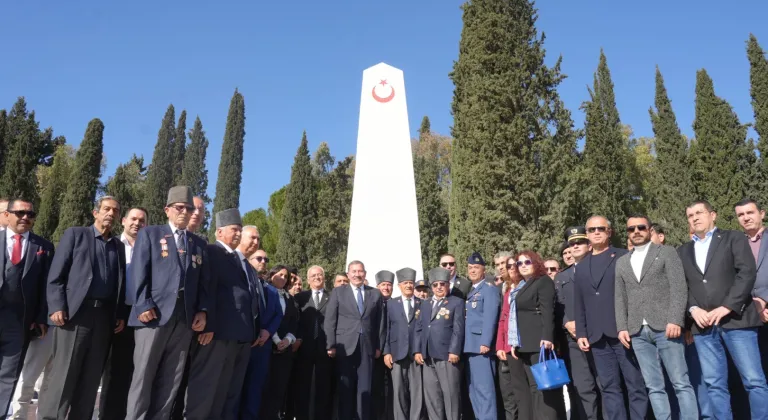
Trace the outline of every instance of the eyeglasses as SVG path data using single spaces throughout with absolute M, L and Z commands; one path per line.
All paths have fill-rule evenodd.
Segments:
M 581 240 L 577 240 L 569 243 L 569 246 L 573 247 L 574 246 L 585 245 L 589 243 L 589 241 L 587 240 L 583 240 L 583 239 Z
M 514 263 L 509 263 L 505 265 L 507 269 L 512 269 L 516 267 L 516 264 Z
M 431 284 L 431 287 L 436 288 L 441 287 L 445 287 L 446 285 L 446 283 L 444 282 L 435 282 Z
M 18 218 L 20 219 L 26 216 L 30 219 L 35 219 L 37 215 L 35 211 L 19 210 L 8 210 L 9 213 L 13 214 Z
M 533 262 L 530 260 L 526 260 L 522 261 L 517 261 L 516 264 L 518 267 L 522 267 L 524 265 L 528 266 L 532 265 Z
M 606 232 L 608 228 L 605 226 L 597 226 L 595 227 L 591 227 L 587 228 L 587 232 L 589 233 L 602 232 Z
M 557 272 L 558 270 L 558 268 L 556 267 L 546 267 L 547 272 Z
M 645 232 L 648 228 L 648 226 L 644 224 L 639 225 L 629 226 L 626 229 L 627 233 L 631 233 L 637 231 Z
M 444 262 L 440 264 L 440 265 L 445 268 L 450 267 L 454 267 L 456 263 L 454 262 Z
M 197 209 L 193 206 L 187 206 L 179 204 L 177 204 L 177 205 L 170 206 L 178 212 L 179 213 L 183 213 L 186 209 L 186 212 L 191 213 L 192 213 Z
M 268 257 L 264 257 L 259 256 L 255 257 L 253 259 L 260 263 L 262 262 L 267 263 L 269 262 L 269 258 Z

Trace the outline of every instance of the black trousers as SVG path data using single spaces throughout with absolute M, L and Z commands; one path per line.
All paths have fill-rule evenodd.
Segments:
M 99 420 L 123 419 L 126 415 L 127 401 L 134 369 L 133 356 L 135 344 L 133 328 L 127 327 L 123 331 L 114 335 L 109 355 L 107 359 L 102 377 L 102 386 L 99 404 Z
M 320 349 L 313 354 L 308 351 L 299 352 L 296 362 L 297 366 L 298 390 L 296 401 L 296 419 L 301 420 L 316 420 L 331 419 L 335 399 L 334 363 L 334 359 L 328 357 L 325 349 Z
M 567 366 L 571 379 L 571 383 L 568 389 L 571 405 L 571 420 L 598 420 L 601 416 L 601 403 L 598 385 L 596 379 L 597 375 L 593 357 L 591 352 L 583 352 L 578 346 L 577 342 L 569 338 L 567 342 Z
M 374 357 L 372 350 L 363 348 L 363 344 L 359 341 L 354 353 L 345 356 L 337 354 L 337 370 L 338 380 L 337 384 L 338 406 L 338 420 L 366 420 L 370 419 L 372 404 L 371 388 Z
M 510 371 L 499 376 L 499 380 L 501 389 L 511 389 L 517 404 L 518 420 L 557 420 L 566 418 L 566 413 L 560 410 L 563 405 L 563 397 L 561 389 L 540 391 L 537 386 L 530 368 L 532 364 L 538 363 L 539 353 L 517 353 L 517 360 L 508 355 L 506 363 Z
M 372 405 L 373 409 L 371 418 L 375 420 L 394 420 L 393 400 L 394 395 L 391 371 L 384 363 L 383 355 L 374 361 L 372 385 L 371 384 L 373 399 Z
M 85 301 L 76 314 L 64 326 L 53 328 L 53 366 L 51 372 L 51 378 L 47 392 L 39 408 L 39 415 L 44 420 L 91 420 L 100 381 L 109 350 L 114 329 L 112 308 L 91 306 Z
M 291 372 L 293 364 L 293 355 L 290 351 L 291 347 L 288 348 L 286 353 L 273 353 L 270 360 L 269 371 L 266 384 L 263 391 L 262 401 L 260 409 L 260 420 L 279 420 L 283 418 L 282 411 L 290 382 Z

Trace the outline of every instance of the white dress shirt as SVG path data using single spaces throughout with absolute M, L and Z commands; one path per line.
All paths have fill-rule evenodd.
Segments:
M 638 282 L 640 282 L 642 271 L 643 264 L 646 257 L 648 253 L 650 242 L 640 246 L 634 246 L 630 259 L 631 266 Z M 648 325 L 647 321 L 643 318 L 643 325 Z
M 409 301 L 411 302 L 410 303 L 413 307 L 415 312 L 416 305 L 415 304 L 415 296 L 411 296 L 410 298 L 406 298 L 404 295 L 402 298 L 402 303 L 406 316 L 408 315 L 409 307 Z
M 364 287 L 365 287 L 362 283 L 359 287 L 357 286 L 351 286 L 353 292 L 353 296 L 355 300 L 355 302 L 357 302 L 358 290 L 359 288 L 361 295 L 361 299 L 364 305 L 365 301 L 365 291 Z
M 178 236 L 182 234 L 182 240 L 186 242 L 186 230 L 180 229 L 173 224 L 173 223 L 169 222 L 169 225 L 174 236 L 175 243 L 178 243 Z
M 280 305 L 283 315 L 285 314 L 286 308 L 286 301 L 283 295 L 278 293 Z M 296 336 L 288 332 L 284 338 L 289 339 L 289 344 L 293 344 L 296 340 Z M 275 344 L 279 344 L 281 340 L 277 332 L 272 336 L 272 339 Z
M 711 244 L 711 239 L 716 228 L 713 228 L 711 231 L 707 232 L 704 239 L 699 238 L 697 234 L 693 236 L 694 246 L 694 251 L 696 263 L 702 273 L 705 272 L 706 266 L 706 261 L 709 248 Z
M 5 231 L 6 233 L 6 244 L 7 256 L 10 261 L 11 255 L 12 257 L 13 248 L 16 239 L 14 237 L 17 233 L 13 231 L 9 226 Z M 26 254 L 27 246 L 28 242 L 29 232 L 22 233 L 21 256 L 22 260 Z
M 323 289 L 313 290 L 315 289 L 310 289 L 312 294 L 311 298 L 312 298 L 313 303 L 316 307 L 319 306 L 320 302 L 322 301 L 323 295 Z
M 128 305 L 133 305 L 135 302 L 135 295 L 136 291 L 133 286 L 133 281 L 130 269 L 130 264 L 132 259 L 133 247 L 129 241 L 127 235 L 123 232 L 120 237 L 120 241 L 124 244 L 125 251 L 126 273 L 125 279 L 126 291 L 125 303 Z

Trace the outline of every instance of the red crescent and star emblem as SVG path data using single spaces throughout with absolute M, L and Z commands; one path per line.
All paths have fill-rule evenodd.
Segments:
M 395 97 L 395 92 L 394 88 L 390 85 L 391 93 L 388 95 L 390 96 L 382 97 L 376 94 L 376 84 L 372 90 L 372 95 L 375 100 L 380 103 L 386 103 L 391 101 Z M 377 85 L 381 85 L 381 86 L 385 87 L 389 84 L 386 79 L 382 79 Z

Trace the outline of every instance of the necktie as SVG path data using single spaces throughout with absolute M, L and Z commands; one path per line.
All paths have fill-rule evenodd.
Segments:
M 258 281 L 255 277 L 252 271 L 247 269 L 248 261 L 244 257 L 242 260 L 245 265 L 243 266 L 247 277 L 249 287 L 252 297 L 252 313 L 254 318 L 258 316 L 259 312 L 259 300 L 262 298 L 259 294 L 259 290 L 256 283 Z
M 413 313 L 413 306 L 412 301 L 411 299 L 407 299 L 407 309 L 408 307 L 407 319 L 409 323 L 412 321 Z
M 186 251 L 187 252 L 186 246 L 185 235 L 183 230 L 178 230 L 177 228 L 176 233 L 176 243 L 177 249 L 182 266 L 186 271 L 187 265 Z
M 319 309 L 320 297 L 320 291 L 314 291 L 314 305 L 316 309 Z
M 14 242 L 11 257 L 11 264 L 16 265 L 21 261 L 22 249 L 22 242 L 23 238 L 21 234 L 17 234 L 13 236 Z
M 362 290 L 359 286 L 357 289 L 356 287 L 357 295 L 357 299 L 356 297 L 358 309 L 361 316 L 363 313 L 363 303 Z

